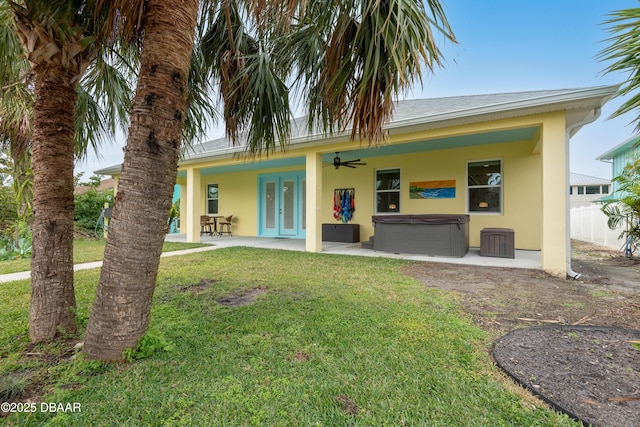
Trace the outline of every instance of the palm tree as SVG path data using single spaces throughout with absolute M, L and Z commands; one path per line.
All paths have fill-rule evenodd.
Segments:
M 34 177 L 33 188 L 34 195 L 33 248 L 31 274 L 30 338 L 34 342 L 50 340 L 61 330 L 73 333 L 77 329 L 75 317 L 75 298 L 73 288 L 73 152 L 76 85 L 85 68 L 91 49 L 85 34 L 77 25 L 70 7 L 62 7 L 54 12 L 39 1 L 16 2 L 8 1 L 3 7 L 8 5 L 11 9 L 15 32 L 19 37 L 33 77 L 33 131 L 31 138 Z
M 116 26 L 122 32 L 131 31 L 131 35 L 143 33 L 139 76 L 130 116 L 131 124 L 125 150 L 125 156 L 112 216 L 96 298 L 86 332 L 85 349 L 89 357 L 107 360 L 120 360 L 124 349 L 135 347 L 139 338 L 147 331 L 151 304 L 178 165 L 178 157 L 186 111 L 191 55 L 198 12 L 198 1 L 181 1 L 149 0 L 145 2 L 144 14 L 138 19 L 114 9 L 112 17 L 127 16 L 127 20 Z M 129 23 L 141 24 L 136 28 L 126 28 Z
M 289 136 L 290 114 L 290 92 L 300 95 L 309 108 L 309 124 L 330 132 L 353 124 L 352 136 L 376 143 L 385 138 L 383 127 L 392 114 L 394 99 L 420 77 L 424 66 L 430 69 L 440 63 L 441 54 L 435 43 L 432 28 L 455 40 L 438 0 L 428 0 L 429 15 L 422 1 L 374 0 L 329 1 L 251 0 L 223 0 L 204 4 L 199 13 L 200 25 L 196 33 L 197 2 L 147 0 L 141 8 L 139 2 L 124 1 L 113 15 L 128 18 L 115 27 L 126 33 L 127 25 L 136 26 L 131 33 L 143 34 L 140 72 L 118 192 L 115 202 L 96 299 L 86 332 L 85 347 L 89 357 L 104 360 L 119 360 L 125 349 L 134 347 L 147 330 L 151 304 L 176 174 L 183 122 L 186 108 L 187 77 L 194 36 L 202 47 L 191 62 L 207 66 L 217 84 L 228 136 L 235 143 L 242 134 L 251 153 L 271 152 L 279 142 L 285 146 Z M 128 12 L 143 11 L 141 17 Z
M 15 81 L 3 88 L 15 86 L 26 89 L 27 94 L 21 99 L 33 99 L 24 105 L 25 117 L 31 118 L 25 126 L 17 127 L 15 122 L 2 132 L 11 142 L 13 152 L 28 156 L 31 151 L 33 172 L 33 246 L 31 274 L 30 338 L 32 342 L 48 341 L 61 332 L 73 333 L 77 330 L 73 281 L 73 175 L 74 153 L 85 153 L 88 145 L 96 146 L 101 135 L 111 130 L 118 119 L 123 119 L 129 106 L 127 85 L 122 89 L 122 77 L 119 73 L 101 75 L 100 79 L 93 73 L 85 74 L 88 66 L 93 72 L 98 68 L 113 71 L 113 67 L 100 61 L 104 52 L 91 29 L 94 22 L 92 2 L 52 2 L 34 0 L 21 2 L 5 1 L 0 2 L 3 44 L 0 66 L 4 84 L 11 78 Z M 92 97 L 105 88 L 102 79 L 109 79 L 116 106 L 108 118 L 103 107 L 110 102 L 98 102 Z M 7 105 L 14 107 L 21 104 L 18 97 Z M 26 167 L 29 158 L 21 163 Z

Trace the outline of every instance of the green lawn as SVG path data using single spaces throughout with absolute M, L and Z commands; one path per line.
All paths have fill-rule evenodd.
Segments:
M 28 282 L 0 286 L 0 355 L 0 378 L 5 378 L 5 390 L 19 391 L 31 379 L 43 382 L 46 394 L 36 402 L 80 403 L 81 413 L 43 413 L 13 414 L 5 421 L 12 425 L 171 425 L 241 426 L 523 426 L 578 426 L 566 417 L 532 404 L 512 392 L 488 357 L 488 336 L 461 313 L 455 294 L 427 287 L 399 272 L 408 261 L 244 248 L 227 248 L 209 252 L 162 259 L 149 334 L 165 340 L 167 351 L 127 364 L 106 365 L 79 359 L 56 364 L 21 353 L 28 344 Z M 80 324 L 86 325 L 98 278 L 96 269 L 76 273 L 76 287 Z M 258 288 L 265 291 L 254 304 L 235 307 L 218 304 L 218 300 Z M 60 345 L 30 347 L 30 352 L 61 353 Z
M 74 240 L 74 263 L 77 264 L 102 260 L 106 241 L 102 239 L 78 240 Z M 30 270 L 30 259 L 16 259 L 18 260 L 0 261 L 0 274 L 6 274 Z M 206 244 L 193 243 L 165 242 L 163 248 L 163 252 L 167 252 L 206 246 L 210 246 Z

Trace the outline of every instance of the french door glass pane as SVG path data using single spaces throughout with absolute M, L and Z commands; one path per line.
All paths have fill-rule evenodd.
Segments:
M 302 225 L 301 229 L 306 230 L 306 180 L 303 179 L 302 182 L 302 212 Z
M 266 182 L 266 187 L 265 191 L 266 195 L 265 212 L 265 228 L 272 229 L 276 228 L 276 182 Z
M 283 199 L 283 215 L 284 213 L 283 223 L 284 229 L 290 230 L 294 229 L 295 223 L 295 182 L 292 180 L 285 180 L 282 185 Z

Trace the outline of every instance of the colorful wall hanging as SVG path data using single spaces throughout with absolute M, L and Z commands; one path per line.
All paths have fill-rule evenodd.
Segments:
M 333 214 L 335 219 L 344 223 L 348 223 L 352 218 L 355 211 L 355 190 L 352 188 L 334 189 L 334 201 Z
M 410 199 L 431 199 L 456 198 L 456 180 L 439 180 L 436 181 L 410 182 Z

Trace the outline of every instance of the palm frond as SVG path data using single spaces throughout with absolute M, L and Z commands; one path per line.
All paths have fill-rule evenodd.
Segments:
M 616 93 L 616 97 L 632 95 L 630 99 L 624 102 L 610 117 L 617 117 L 640 108 L 640 69 L 640 8 L 633 8 L 616 11 L 609 15 L 610 17 L 604 24 L 609 26 L 610 37 L 604 41 L 609 45 L 598 54 L 599 61 L 612 62 L 604 68 L 604 73 L 622 72 L 628 74 L 628 78 L 620 87 Z M 636 131 L 640 130 L 640 113 L 636 113 L 632 121 L 636 123 Z
M 352 125 L 351 139 L 359 138 L 376 144 L 385 138 L 383 127 L 390 120 L 393 110 L 393 104 L 401 92 L 407 89 L 416 81 L 421 81 L 424 65 L 430 71 L 441 64 L 441 53 L 435 41 L 434 31 L 438 31 L 451 41 L 455 40 L 439 2 L 435 0 L 428 2 L 431 15 L 427 14 L 423 1 L 388 0 L 384 2 L 377 0 L 352 1 L 340 2 L 339 7 L 320 10 L 310 3 L 303 22 L 294 28 L 294 33 L 289 39 L 291 50 L 301 61 L 297 63 L 305 80 L 300 91 L 306 97 L 310 124 L 320 123 L 325 130 L 332 130 L 336 124 L 341 128 Z M 322 37 L 326 37 L 326 49 L 314 48 Z M 321 68 L 317 64 L 317 60 L 321 60 Z
M 144 28 L 144 15 L 146 0 L 116 0 L 112 1 L 102 0 L 96 0 L 93 12 L 93 20 L 95 24 L 95 28 L 94 32 L 99 40 L 109 43 L 113 43 L 117 41 L 127 46 L 132 45 L 139 47 L 141 46 L 141 39 Z
M 135 55 L 126 56 L 109 48 L 102 48 L 84 75 L 77 89 L 78 97 L 75 122 L 76 126 L 75 137 L 76 157 L 85 158 L 91 148 L 96 154 L 107 139 L 114 139 L 117 128 L 125 132 L 128 125 L 133 92 L 132 88 L 136 78 L 137 63 Z
M 238 77 L 246 82 L 243 92 L 238 94 L 239 98 L 239 105 L 238 114 L 243 124 L 246 123 L 246 140 L 248 152 L 252 155 L 269 154 L 273 152 L 280 142 L 280 149 L 285 149 L 290 136 L 290 124 L 291 116 L 289 102 L 289 89 L 279 72 L 268 52 L 263 51 L 257 54 L 247 56 L 247 64 Z
M 204 55 L 201 49 L 202 45 L 197 37 L 194 47 L 194 51 L 191 58 L 191 63 L 188 84 L 187 102 L 185 116 L 186 114 L 183 131 L 183 143 L 188 145 L 205 135 L 210 125 L 214 124 L 218 114 L 215 108 L 215 104 L 212 98 L 213 89 L 211 85 L 211 71 L 207 65 Z
M 246 118 L 240 112 L 242 95 L 245 91 L 247 83 L 246 77 L 242 72 L 246 64 L 246 56 L 258 52 L 258 43 L 247 31 L 241 14 L 235 3 L 225 2 L 223 6 L 219 9 L 208 30 L 202 38 L 202 47 L 203 61 L 210 70 L 213 79 L 219 81 L 219 88 L 218 92 L 223 106 L 223 115 L 227 137 L 235 144 L 239 138 L 239 134 L 246 124 Z

